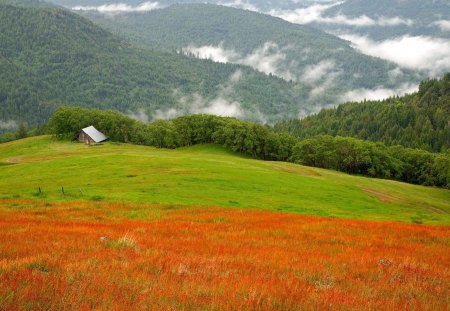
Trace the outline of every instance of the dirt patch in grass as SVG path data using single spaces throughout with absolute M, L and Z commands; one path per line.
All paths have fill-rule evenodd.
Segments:
M 374 196 L 383 202 L 388 203 L 397 203 L 402 201 L 401 199 L 392 195 L 381 192 L 367 187 L 361 187 L 362 190 L 372 196 Z M 427 205 L 420 205 L 420 207 L 424 209 L 433 213 L 438 214 L 444 215 L 449 214 L 448 212 L 442 209 L 433 206 Z
M 448 214 L 450 213 L 446 211 L 432 206 L 426 205 L 428 206 L 423 206 L 423 208 L 434 213 L 439 214 Z
M 156 169 L 159 174 L 164 174 L 181 175 L 187 175 L 192 174 L 192 171 L 186 169 L 174 168 L 158 168 Z
M 6 165 L 18 164 L 20 162 L 20 158 L 18 157 L 10 157 L 12 158 L 8 158 L 6 161 Z
M 318 177 L 322 176 L 320 173 L 315 170 L 316 169 L 301 166 L 297 166 L 285 165 L 275 163 L 271 163 L 270 166 L 273 168 L 284 172 L 296 174 L 306 176 L 314 176 Z
M 402 200 L 401 199 L 392 195 L 381 192 L 367 187 L 361 187 L 362 190 L 370 195 L 375 197 L 382 201 L 382 202 L 389 203 L 394 203 L 399 202 Z

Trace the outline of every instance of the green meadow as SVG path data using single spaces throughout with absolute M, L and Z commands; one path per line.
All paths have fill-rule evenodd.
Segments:
M 90 147 L 79 143 L 55 140 L 48 136 L 41 136 L 0 144 L 0 198 L 31 198 L 54 201 L 70 201 L 89 200 L 173 205 L 174 207 L 209 206 L 257 209 L 331 217 L 372 220 L 388 220 L 424 224 L 450 224 L 450 190 L 419 186 L 392 181 L 353 176 L 333 171 L 302 166 L 289 163 L 255 160 L 230 152 L 219 146 L 211 145 L 201 145 L 173 150 L 108 142 L 104 144 Z

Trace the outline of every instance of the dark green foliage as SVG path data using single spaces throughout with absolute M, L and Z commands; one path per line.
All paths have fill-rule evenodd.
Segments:
M 124 142 L 131 142 L 137 144 L 141 144 L 145 143 L 145 124 L 130 118 L 118 112 L 107 110 L 106 111 L 94 109 L 74 108 L 59 108 L 52 117 L 48 125 L 48 131 L 56 135 L 61 138 L 70 139 L 75 139 L 83 128 L 93 125 L 100 131 L 107 134 L 108 138 L 113 141 Z
M 16 133 L 16 137 L 17 139 L 21 139 L 27 137 L 27 130 L 24 124 L 20 122 L 19 127 Z
M 113 141 L 147 145 L 163 148 L 174 148 L 199 144 L 211 143 L 224 145 L 231 150 L 249 155 L 256 158 L 276 160 L 287 160 L 291 155 L 292 148 L 296 141 L 295 137 L 285 134 L 276 134 L 270 128 L 257 123 L 242 121 L 233 118 L 221 117 L 210 115 L 200 115 L 182 116 L 170 121 L 157 120 L 147 125 L 115 111 L 92 109 L 66 107 L 57 109 L 47 127 L 49 132 L 60 138 L 72 140 L 76 139 L 81 129 L 88 126 L 93 125 L 100 131 L 104 133 Z
M 0 143 L 3 143 L 15 140 L 17 139 L 15 134 L 13 132 L 9 132 L 9 131 L 0 135 Z
M 353 174 L 392 179 L 418 184 L 443 187 L 450 187 L 450 154 L 437 154 L 415 149 L 408 149 L 400 146 L 388 147 L 381 143 L 375 143 L 347 137 L 318 136 L 300 141 L 285 133 L 276 133 L 270 128 L 257 123 L 209 115 L 194 115 L 180 117 L 170 121 L 159 120 L 147 125 L 117 112 L 77 108 L 59 108 L 51 119 L 48 127 L 50 132 L 59 137 L 74 139 L 83 127 L 93 125 L 114 141 L 148 145 L 163 148 L 174 148 L 207 143 L 220 144 L 231 150 L 256 158 L 268 160 L 292 161 L 306 165 L 337 170 Z
M 306 139 L 299 142 L 294 146 L 292 161 L 306 165 L 342 171 L 352 174 L 360 174 L 375 177 L 385 178 L 398 177 L 397 171 L 400 170 L 399 163 L 392 155 L 387 147 L 383 145 L 352 138 L 324 136 L 318 136 Z
M 36 136 L 45 134 L 46 130 L 46 126 L 44 125 L 39 126 L 32 129 L 28 130 L 24 123 L 20 123 L 18 129 L 14 132 L 10 130 L 9 130 L 0 134 L 0 143 L 3 143 L 28 137 Z
M 129 39 L 137 44 L 158 49 L 177 50 L 191 46 L 220 46 L 225 49 L 234 51 L 244 56 L 262 49 L 265 43 L 275 44 L 284 57 L 277 66 L 277 73 L 287 79 L 291 78 L 305 84 L 320 85 L 331 78 L 335 83 L 329 85 L 327 91 L 304 99 L 310 105 L 323 105 L 337 102 L 340 95 L 347 91 L 360 88 L 373 88 L 383 85 L 388 88 L 400 86 L 404 82 L 417 81 L 409 70 L 403 70 L 403 76 L 393 81 L 389 77 L 389 71 L 394 70 L 397 66 L 384 60 L 365 55 L 352 48 L 348 42 L 309 26 L 294 24 L 272 16 L 250 11 L 209 4 L 198 4 L 177 4 L 163 9 L 146 12 L 136 12 L 119 14 L 113 18 L 104 14 L 92 12 L 81 12 L 79 13 L 106 28 Z M 322 62 L 330 63 L 329 71 L 321 77 L 302 77 L 303 73 Z
M 301 120 L 292 120 L 279 123 L 274 126 L 275 130 L 279 132 L 285 131 L 301 139 L 318 135 L 349 136 L 374 141 L 381 141 L 388 145 L 402 145 L 407 147 L 424 149 L 435 152 L 444 152 L 450 148 L 450 73 L 439 80 L 433 79 L 421 83 L 418 93 L 399 98 L 398 97 L 376 102 L 350 103 L 341 105 L 333 109 L 324 109 L 316 115 L 309 116 Z
M 0 121 L 13 120 L 27 123 L 28 128 L 47 122 L 57 107 L 65 105 L 117 110 L 126 113 L 135 113 L 142 110 L 150 117 L 158 110 L 165 111 L 171 108 L 180 108 L 179 95 L 197 94 L 208 101 L 217 97 L 223 85 L 229 82 L 230 77 L 238 70 L 242 72 L 242 77 L 227 99 L 231 101 L 238 101 L 246 112 L 260 112 L 267 116 L 269 121 L 279 120 L 297 111 L 300 100 L 308 93 L 308 88 L 299 87 L 278 78 L 265 75 L 247 67 L 228 64 L 220 64 L 186 57 L 173 52 L 160 52 L 135 48 L 84 18 L 64 9 L 41 7 L 26 8 L 0 4 Z
M 434 154 L 423 150 L 406 148 L 398 146 L 388 147 L 381 143 L 377 143 L 346 137 L 317 136 L 311 138 L 305 139 L 297 143 L 293 150 L 292 160 L 301 164 L 346 172 L 350 174 L 358 174 L 367 176 L 400 180 L 416 184 L 443 187 L 450 187 L 450 153 L 444 154 Z
M 381 144 L 377 144 L 350 138 L 321 136 L 303 140 L 294 147 L 294 153 L 293 160 L 310 166 L 312 162 L 315 166 L 342 171 L 352 174 L 359 174 L 373 177 L 388 178 L 399 178 L 400 162 L 389 152 L 388 148 Z

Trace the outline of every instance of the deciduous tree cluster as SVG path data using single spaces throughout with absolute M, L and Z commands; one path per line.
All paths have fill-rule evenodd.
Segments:
M 431 153 L 425 150 L 411 149 L 400 146 L 387 146 L 380 142 L 376 143 L 348 137 L 318 136 L 302 140 L 285 133 L 276 133 L 270 127 L 255 123 L 232 118 L 209 115 L 197 115 L 183 116 L 169 121 L 158 120 L 146 125 L 117 112 L 78 108 L 59 108 L 51 118 L 48 128 L 50 132 L 61 138 L 75 139 L 82 128 L 92 125 L 104 133 L 113 141 L 147 145 L 162 148 L 172 148 L 209 143 L 222 145 L 231 150 L 256 158 L 266 160 L 290 161 L 306 165 L 330 169 L 373 177 L 393 179 L 418 184 L 443 187 L 450 187 L 450 153 Z

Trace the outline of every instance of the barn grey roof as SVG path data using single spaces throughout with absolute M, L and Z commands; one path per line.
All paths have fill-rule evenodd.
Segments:
M 81 130 L 90 137 L 97 143 L 101 142 L 106 140 L 107 138 L 104 134 L 100 132 L 93 126 L 90 126 L 83 129 Z

